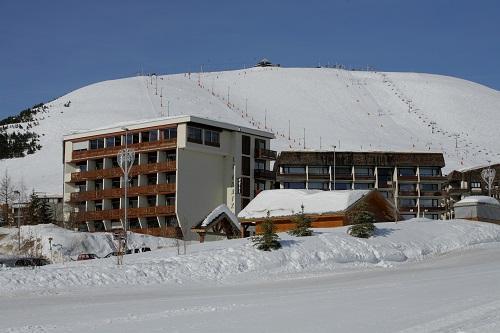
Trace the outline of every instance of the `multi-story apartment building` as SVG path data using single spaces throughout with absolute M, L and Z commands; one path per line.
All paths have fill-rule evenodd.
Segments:
M 482 178 L 481 174 L 483 170 L 489 168 L 494 169 L 496 173 L 491 192 L 491 196 L 500 199 L 500 164 L 495 164 L 490 166 L 482 166 L 466 169 L 452 171 L 448 176 L 446 185 L 445 186 L 445 194 L 447 213 L 448 218 L 454 218 L 454 203 L 459 201 L 468 196 L 475 195 L 490 195 L 486 182 Z
M 422 216 L 434 219 L 440 219 L 445 210 L 442 200 L 442 185 L 446 180 L 441 170 L 445 163 L 442 153 L 385 152 L 344 152 L 322 151 L 285 151 L 280 153 L 274 165 L 274 169 L 276 173 L 276 187 L 285 188 L 332 190 L 361 189 L 378 189 L 385 197 L 393 200 L 402 217 L 406 219 Z
M 192 116 L 178 116 L 125 124 L 64 136 L 64 198 L 66 217 L 81 230 L 96 231 L 122 229 L 124 224 L 124 209 L 126 201 L 130 230 L 157 235 L 182 235 L 186 240 L 194 237 L 190 230 L 213 209 L 224 202 L 237 214 L 254 196 L 256 191 L 270 188 L 273 174 L 269 169 L 271 160 L 276 159 L 276 153 L 269 149 L 271 133 Z M 135 159 L 130 173 L 127 199 L 124 198 L 124 177 L 117 160 L 117 153 L 126 146 L 135 150 Z

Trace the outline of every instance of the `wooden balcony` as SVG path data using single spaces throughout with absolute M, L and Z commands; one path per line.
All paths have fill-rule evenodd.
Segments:
M 72 173 L 70 182 L 78 182 L 88 180 L 110 178 L 114 178 L 119 177 L 123 175 L 122 168 L 116 167 L 114 168 L 104 169 Z M 176 161 L 166 161 L 166 162 L 137 165 L 132 166 L 130 173 L 131 177 L 139 174 L 143 174 L 161 172 L 170 172 L 176 170 Z
M 348 180 L 351 181 L 353 180 L 353 176 L 350 174 L 338 174 L 333 177 L 333 174 L 332 176 L 332 180 L 335 178 L 336 181 Z
M 414 190 L 416 191 L 400 191 L 398 194 L 398 196 L 404 196 L 413 197 L 417 197 L 418 195 L 418 191 Z
M 416 176 L 399 176 L 397 177 L 398 181 L 408 181 L 417 182 L 418 180 L 418 176 L 414 175 Z
M 355 181 L 375 181 L 376 177 L 374 175 L 366 176 L 355 175 Z
M 443 196 L 443 193 L 438 191 L 435 192 L 431 191 L 421 191 L 420 194 L 420 196 L 425 197 L 432 197 L 436 196 L 440 197 Z
M 447 180 L 447 177 L 443 176 L 420 176 L 420 181 L 428 181 L 439 182 L 443 182 Z
M 71 193 L 70 198 L 70 202 L 79 202 L 93 200 L 98 200 L 112 198 L 120 198 L 124 196 L 124 188 L 114 188 L 112 189 L 108 189 L 102 190 L 81 192 L 77 192 Z M 127 192 L 128 196 L 149 195 L 175 193 L 176 189 L 176 185 L 174 182 L 169 184 L 161 184 L 151 185 L 136 187 L 129 187 Z
M 123 146 L 118 146 L 106 148 L 88 150 L 76 151 L 72 151 L 72 161 L 84 160 L 92 158 L 107 157 L 112 156 L 116 156 L 120 150 L 125 148 L 124 144 Z M 176 139 L 167 139 L 163 140 L 149 142 L 145 142 L 133 144 L 129 144 L 127 148 L 133 148 L 137 152 L 162 149 L 169 148 L 176 148 L 177 144 Z
M 276 160 L 277 155 L 276 151 L 260 148 L 256 148 L 254 152 L 254 157 L 258 159 Z
M 71 213 L 70 218 L 72 221 L 79 222 L 97 220 L 104 220 L 119 219 L 124 216 L 124 209 L 109 209 L 111 210 L 93 211 Z M 127 212 L 128 218 L 148 217 L 168 215 L 172 215 L 175 214 L 175 206 L 155 206 L 153 207 L 127 208 Z
M 270 170 L 256 169 L 254 169 L 254 178 L 258 179 L 267 180 L 275 180 L 276 178 L 276 173 Z
M 181 228 L 179 227 L 168 226 L 168 227 L 145 228 L 138 228 L 130 229 L 131 232 L 149 235 L 157 237 L 175 238 L 182 239 L 183 237 Z
M 330 175 L 327 173 L 309 173 L 308 176 L 309 179 L 315 179 L 328 180 L 330 179 Z

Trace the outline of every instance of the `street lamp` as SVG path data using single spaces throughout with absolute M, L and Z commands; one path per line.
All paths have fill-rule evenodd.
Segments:
M 122 128 L 125 132 L 125 149 L 120 150 L 117 155 L 117 160 L 120 167 L 123 173 L 124 177 L 124 220 L 123 224 L 124 234 L 124 251 L 126 251 L 127 241 L 128 215 L 127 217 L 128 200 L 127 191 L 128 191 L 129 173 L 134 162 L 135 158 L 135 153 L 134 149 L 128 149 L 128 128 Z
M 17 218 L 18 236 L 18 250 L 20 254 L 21 248 L 21 238 L 20 219 L 20 209 L 21 193 L 18 191 L 16 190 L 12 192 L 18 196 L 17 209 Z

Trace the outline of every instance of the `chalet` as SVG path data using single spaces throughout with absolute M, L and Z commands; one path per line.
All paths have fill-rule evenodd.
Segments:
M 211 240 L 238 238 L 240 235 L 240 227 L 238 219 L 234 213 L 224 204 L 221 204 L 214 209 L 211 213 L 206 216 L 204 220 L 199 223 L 190 229 L 199 235 L 200 242 L 204 242 L 207 238 Z
M 252 234 L 261 232 L 259 224 L 266 219 L 268 212 L 278 232 L 288 231 L 295 227 L 294 217 L 303 209 L 306 216 L 311 219 L 313 228 L 325 228 L 345 226 L 351 224 L 350 217 L 351 213 L 358 209 L 367 210 L 373 214 L 377 222 L 398 221 L 400 217 L 394 205 L 376 190 L 348 190 L 332 191 L 285 189 L 261 191 L 253 201 L 238 214 L 242 230 L 242 236 L 246 237 Z

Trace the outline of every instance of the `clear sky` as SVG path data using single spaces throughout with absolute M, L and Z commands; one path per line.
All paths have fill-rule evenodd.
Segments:
M 500 90 L 500 1 L 494 0 L 340 0 L 336 1 L 294 0 L 285 1 L 235 0 L 226 1 L 84 0 L 52 0 L 48 1 L 0 0 L 0 117 L 17 113 L 24 108 L 49 100 L 90 83 L 133 75 L 139 71 L 163 73 L 173 73 L 198 70 L 203 63 L 205 70 L 234 69 L 249 65 L 264 57 L 288 67 L 311 67 L 319 64 L 338 63 L 358 67 L 369 65 L 379 70 L 392 71 L 414 71 L 450 75 L 478 82 Z

